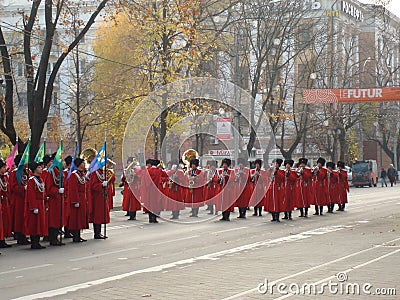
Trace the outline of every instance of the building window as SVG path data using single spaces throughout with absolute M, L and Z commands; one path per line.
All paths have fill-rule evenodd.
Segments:
M 298 39 L 298 44 L 299 48 L 311 48 L 312 46 L 312 34 L 313 36 L 312 27 L 308 24 L 303 24 L 298 27 L 298 36 L 297 41 Z

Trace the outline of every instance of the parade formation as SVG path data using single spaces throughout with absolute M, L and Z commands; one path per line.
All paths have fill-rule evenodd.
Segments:
M 158 223 L 157 219 L 163 211 L 171 211 L 171 220 L 178 220 L 181 212 L 187 208 L 191 209 L 190 217 L 197 218 L 201 207 L 206 206 L 210 215 L 222 214 L 221 221 L 230 221 L 230 214 L 238 207 L 238 218 L 244 219 L 251 206 L 254 210 L 253 216 L 262 216 L 263 211 L 270 213 L 272 222 L 280 222 L 281 218 L 285 220 L 292 220 L 294 210 L 299 209 L 299 217 L 308 218 L 310 206 L 315 206 L 315 215 L 323 215 L 325 205 L 328 213 L 333 213 L 336 205 L 338 211 L 344 211 L 349 187 L 344 163 L 338 160 L 337 164 L 319 158 L 315 167 L 309 168 L 307 158 L 302 158 L 296 163 L 292 160 L 275 159 L 272 165 L 263 169 L 263 161 L 258 159 L 251 163 L 239 158 L 237 168 L 232 168 L 232 161 L 228 158 L 223 159 L 218 169 L 217 161 L 209 161 L 205 168 L 200 168 L 196 151 L 190 148 L 178 163 L 170 163 L 165 168 L 162 162 L 156 159 L 147 159 L 146 166 L 140 166 L 136 160 L 130 163 L 124 171 L 119 185 L 123 187 L 123 195 L 122 210 L 126 211 L 130 220 L 136 220 L 136 213 L 142 210 L 147 213 L 150 223 Z M 102 167 L 91 171 L 85 158 L 93 162 L 97 153 L 89 151 L 89 155 L 85 152 L 82 158 L 65 157 L 63 164 L 64 170 L 54 165 L 56 154 L 44 156 L 41 162 L 32 162 L 23 168 L 22 179 L 18 180 L 18 169 L 23 155 L 17 155 L 14 160 L 14 168 L 10 170 L 4 161 L 0 160 L 1 203 L 0 208 L 0 248 L 12 247 L 6 243 L 6 238 L 15 238 L 18 245 L 30 245 L 31 249 L 42 249 L 46 247 L 40 243 L 47 242 L 52 246 L 64 245 L 62 240 L 71 238 L 74 243 L 86 242 L 81 236 L 81 230 L 89 228 L 89 223 L 93 223 L 94 239 L 107 239 L 106 230 L 102 235 L 102 224 L 108 224 L 115 194 L 115 174 L 111 168 L 114 163 L 110 160 Z

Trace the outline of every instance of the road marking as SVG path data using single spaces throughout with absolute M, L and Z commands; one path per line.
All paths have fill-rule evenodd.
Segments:
M 347 259 L 358 255 L 378 248 L 383 247 L 387 244 L 390 243 L 400 240 L 400 238 L 399 238 L 392 240 L 388 241 L 376 246 L 355 252 L 346 256 L 342 257 L 339 258 L 308 269 L 283 277 L 270 283 L 268 283 L 269 287 L 271 284 L 271 286 L 285 280 L 293 278 L 298 276 L 321 268 Z M 226 298 L 221 299 L 224 300 L 229 300 L 238 298 L 249 294 L 258 291 L 258 287 L 256 287 L 236 294 Z
M 211 232 L 211 234 L 215 234 L 228 232 L 232 231 L 236 231 L 241 229 L 245 229 L 249 227 L 237 227 L 239 228 L 235 228 L 224 230 L 219 231 Z
M 50 267 L 48 266 L 53 266 L 53 264 L 45 264 L 41 265 L 34 266 L 23 268 L 17 269 L 1 272 L 0 271 L 0 275 L 8 274 L 12 273 L 16 273 L 17 272 L 31 270 L 41 268 Z
M 16 300 L 39 299 L 41 298 L 58 296 L 67 294 L 69 292 L 73 292 L 95 286 L 114 281 L 124 279 L 131 276 L 139 274 L 165 271 L 165 270 L 178 267 L 186 267 L 197 262 L 207 260 L 217 260 L 226 255 L 238 253 L 243 251 L 256 249 L 262 247 L 268 247 L 280 244 L 286 242 L 292 242 L 312 237 L 313 230 L 275 239 L 252 243 L 204 255 L 155 266 L 137 270 L 121 274 L 90 281 L 52 290 L 30 295 L 15 298 Z M 314 231 L 328 233 L 335 232 L 350 227 L 348 226 L 328 226 L 326 227 L 318 228 Z M 92 258 L 96 256 L 91 256 L 87 258 Z
M 103 253 L 90 255 L 91 256 L 86 256 L 73 259 L 69 259 L 70 262 L 82 261 L 83 260 L 96 258 L 113 254 L 129 251 L 133 250 L 137 250 L 139 248 L 132 247 L 134 248 L 128 248 L 120 250 Z
M 350 268 L 344 271 L 341 272 L 347 274 L 350 272 L 358 269 L 373 263 L 400 252 L 400 248 L 396 250 L 380 256 L 374 259 L 369 260 L 366 262 Z M 316 286 L 328 281 L 336 278 L 336 274 L 331 276 L 330 276 L 316 282 L 315 282 L 311 284 Z M 277 298 L 274 300 L 285 299 L 295 295 L 291 293 Z M 304 290 L 301 291 L 304 292 Z
M 151 244 L 153 246 L 161 245 L 173 242 L 181 241 L 185 240 L 199 237 L 198 235 L 195 235 L 191 236 L 182 238 L 169 240 L 157 243 Z

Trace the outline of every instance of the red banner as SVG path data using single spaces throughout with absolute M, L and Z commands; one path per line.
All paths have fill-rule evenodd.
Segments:
M 330 103 L 343 103 L 366 102 L 381 102 L 400 101 L 400 87 L 393 87 L 389 88 L 365 88 L 343 89 L 309 89 L 303 91 L 303 103 L 319 103 L 323 104 Z

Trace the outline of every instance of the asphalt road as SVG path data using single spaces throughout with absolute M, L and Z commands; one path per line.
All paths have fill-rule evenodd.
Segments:
M 377 298 L 382 299 L 400 299 L 400 211 L 400 186 L 391 188 L 352 188 L 347 211 L 321 216 L 311 216 L 307 219 L 297 217 L 299 213 L 294 211 L 294 221 L 270 222 L 270 216 L 265 213 L 263 217 L 249 217 L 244 220 L 236 218 L 237 212 L 231 216 L 231 222 L 221 222 L 217 219 L 201 222 L 207 216 L 203 207 L 197 224 L 178 224 L 161 220 L 159 224 L 147 224 L 147 215 L 139 213 L 137 221 L 128 221 L 121 210 L 112 212 L 112 221 L 107 228 L 108 240 L 93 240 L 93 234 L 90 229 L 82 235 L 88 239 L 88 243 L 74 244 L 68 239 L 66 246 L 34 251 L 25 246 L 15 246 L 9 249 L 1 249 L 0 264 L 0 299 L 36 299 L 43 298 L 66 299 L 282 299 L 322 298 L 353 299 Z M 182 218 L 187 221 L 189 212 L 184 211 Z M 164 212 L 165 217 L 169 218 L 169 212 Z

